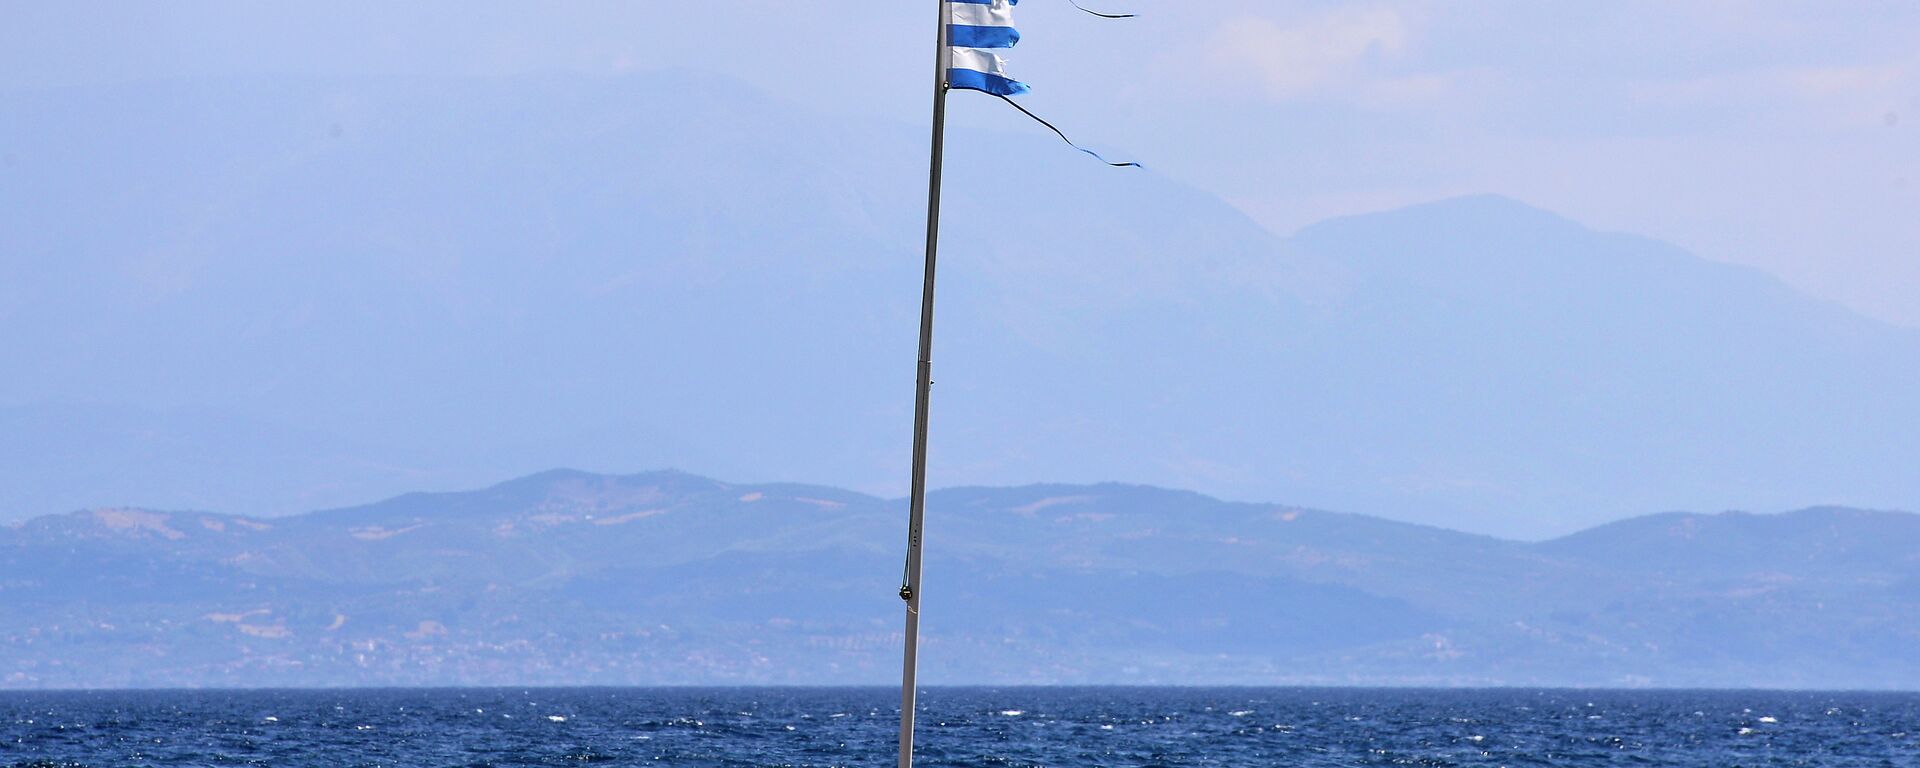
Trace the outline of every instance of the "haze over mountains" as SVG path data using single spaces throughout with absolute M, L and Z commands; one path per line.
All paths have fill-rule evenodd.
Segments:
M 1674 686 L 1920 688 L 1920 515 L 1831 508 L 1772 515 L 1655 514 L 1533 545 L 1337 512 L 1219 501 L 1189 492 L 1110 484 L 947 489 L 931 496 L 923 678 L 928 683 L 1102 683 Z M 903 504 L 822 486 L 732 484 L 671 471 L 619 477 L 556 470 L 471 492 L 405 495 L 376 504 L 275 519 L 119 508 L 41 517 L 0 533 L 0 687 L 742 684 L 888 683 L 898 671 Z
M 0 93 L 0 326 L 0 516 L 10 519 L 113 504 L 271 515 L 352 504 L 410 490 L 464 488 L 558 464 L 611 470 L 674 465 L 730 477 L 810 479 L 892 496 L 904 486 L 922 197 L 923 127 L 844 120 L 693 73 L 618 78 L 530 77 L 488 81 L 198 80 Z M 1485 196 L 1327 222 L 1285 239 L 1262 230 L 1216 198 L 1152 174 L 1111 172 L 1041 137 L 964 131 L 952 138 L 931 471 L 937 485 L 1122 479 L 1535 538 L 1657 509 L 1781 509 L 1825 503 L 1920 508 L 1920 336 L 1796 294 L 1768 277 L 1632 236 L 1602 233 L 1510 200 Z

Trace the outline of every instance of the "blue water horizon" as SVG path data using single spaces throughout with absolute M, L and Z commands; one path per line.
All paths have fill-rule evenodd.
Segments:
M 919 765 L 1392 766 L 1598 766 L 1632 764 L 1675 766 L 1920 766 L 1920 692 L 1717 690 L 936 686 L 922 689 L 917 755 Z M 546 766 L 551 765 L 841 766 L 891 764 L 898 725 L 898 688 L 840 687 L 478 688 L 0 691 L 0 765 Z

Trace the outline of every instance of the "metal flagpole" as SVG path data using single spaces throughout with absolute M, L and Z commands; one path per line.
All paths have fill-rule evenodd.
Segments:
M 950 54 L 948 28 L 950 20 L 945 0 L 938 0 L 939 16 L 932 129 L 926 245 L 920 325 L 912 457 L 908 550 L 900 596 L 906 603 L 901 715 L 898 768 L 911 768 L 916 708 L 917 658 L 921 597 L 922 553 L 929 401 L 931 385 L 931 356 L 943 159 L 945 110 L 948 89 L 947 74 Z

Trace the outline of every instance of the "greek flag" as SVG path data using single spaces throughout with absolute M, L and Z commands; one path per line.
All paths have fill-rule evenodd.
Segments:
M 1031 89 L 1025 84 L 1006 76 L 1005 61 L 993 50 L 1013 48 L 1021 38 L 1011 19 L 1012 6 L 1019 0 L 947 0 L 949 61 L 947 80 L 950 87 L 976 90 L 1004 97 L 1026 93 Z

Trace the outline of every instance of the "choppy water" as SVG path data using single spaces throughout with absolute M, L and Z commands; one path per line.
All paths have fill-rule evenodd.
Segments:
M 933 689 L 925 693 L 919 764 L 930 766 L 1872 766 L 1920 767 L 1920 695 L 1859 693 L 1496 691 L 1103 688 L 1082 689 Z M 579 764 L 706 766 L 884 766 L 892 764 L 897 717 L 895 692 L 879 689 L 519 689 L 325 691 L 0 693 L 0 766 L 225 765 L 320 766 L 534 766 Z

